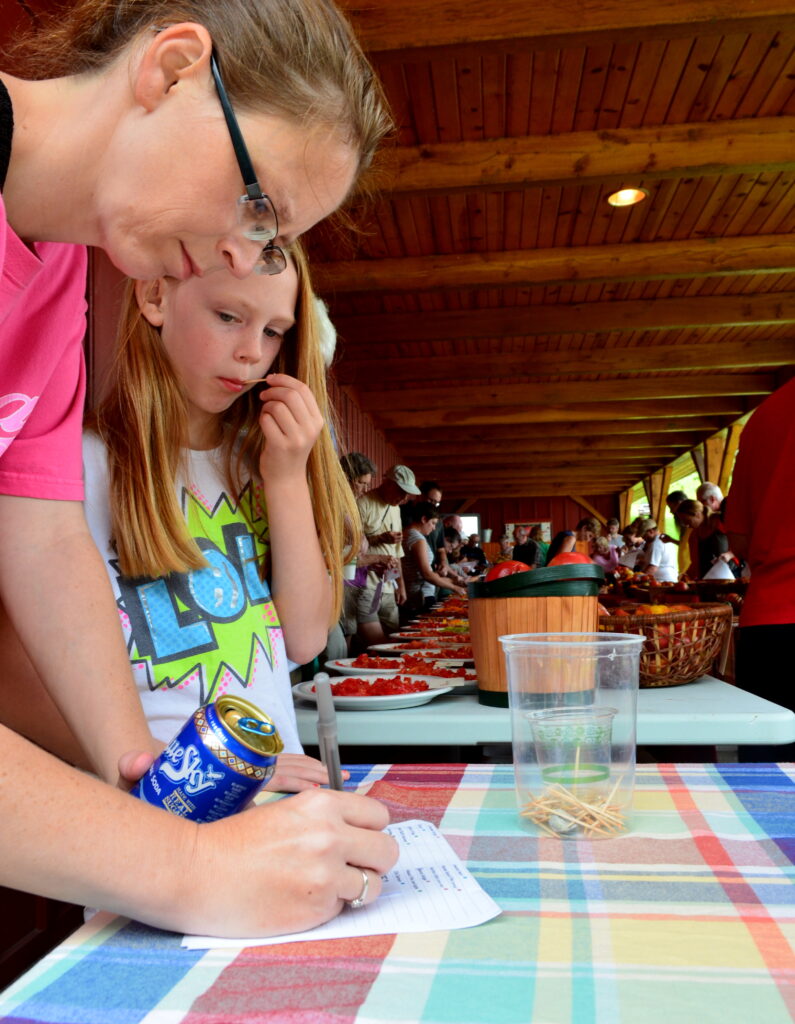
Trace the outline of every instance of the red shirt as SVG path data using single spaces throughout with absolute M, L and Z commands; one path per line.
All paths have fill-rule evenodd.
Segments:
M 730 492 L 727 499 L 724 527 L 728 533 L 745 534 L 748 539 L 748 560 L 751 570 L 751 579 L 740 618 L 740 626 L 795 623 L 795 378 L 773 393 L 752 415 L 742 434 Z

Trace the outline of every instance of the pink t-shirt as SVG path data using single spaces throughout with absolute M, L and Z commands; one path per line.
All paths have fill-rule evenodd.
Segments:
M 85 367 L 83 351 L 87 254 L 84 246 L 48 242 L 36 243 L 33 251 L 26 246 L 7 223 L 5 207 L 0 196 L 0 493 L 45 499 L 78 500 L 83 499 L 81 434 L 85 389 Z

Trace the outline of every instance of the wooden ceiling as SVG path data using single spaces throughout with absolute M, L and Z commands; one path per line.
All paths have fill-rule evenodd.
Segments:
M 335 373 L 419 476 L 441 478 L 447 495 L 463 498 L 621 492 L 746 413 L 787 378 L 795 366 L 795 10 L 791 0 L 578 0 L 342 0 L 383 82 L 399 128 L 395 145 L 384 150 L 378 165 L 379 197 L 353 213 L 363 231 L 352 241 L 322 225 L 310 237 L 317 289 L 327 302 L 341 338 Z M 611 208 L 606 195 L 630 184 L 648 189 L 648 199 L 632 208 Z

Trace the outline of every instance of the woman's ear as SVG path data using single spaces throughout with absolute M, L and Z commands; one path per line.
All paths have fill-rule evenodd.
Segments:
M 134 287 L 135 295 L 138 306 L 145 319 L 154 327 L 161 327 L 164 321 L 165 283 L 163 277 L 152 280 L 136 280 Z
M 135 73 L 133 89 L 136 101 L 148 111 L 155 109 L 171 90 L 182 81 L 198 76 L 206 77 L 209 85 L 210 77 L 210 58 L 212 51 L 212 39 L 205 26 L 190 21 L 171 25 L 155 31 L 141 56 Z

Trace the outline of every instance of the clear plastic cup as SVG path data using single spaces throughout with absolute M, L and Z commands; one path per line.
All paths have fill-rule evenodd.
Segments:
M 623 833 L 630 827 L 636 753 L 636 725 L 640 651 L 644 640 L 640 635 L 603 633 L 515 634 L 500 637 L 507 668 L 517 802 L 522 826 L 538 835 L 553 835 L 563 838 L 606 838 Z

